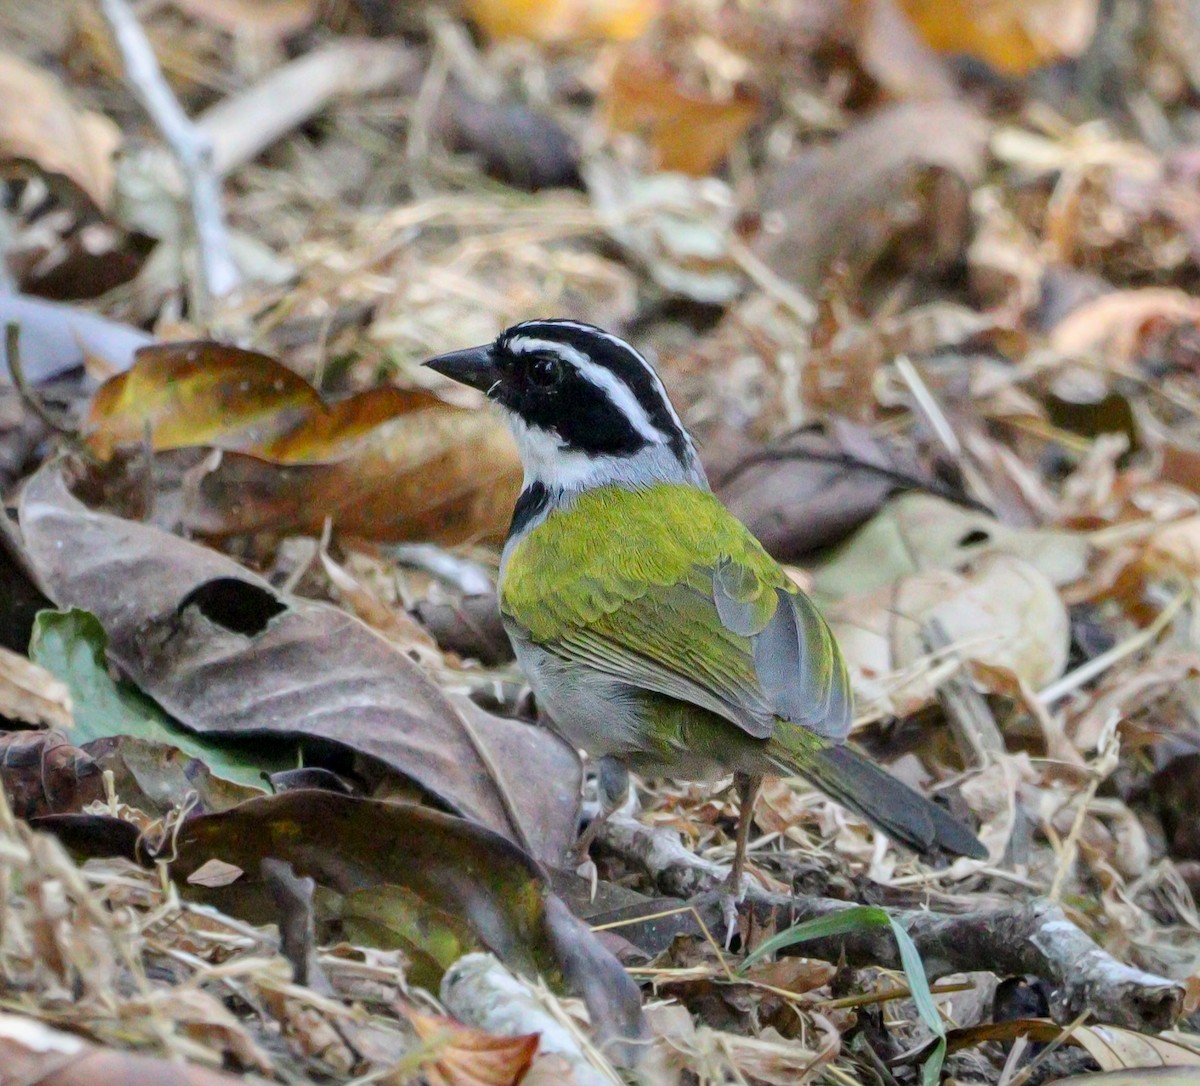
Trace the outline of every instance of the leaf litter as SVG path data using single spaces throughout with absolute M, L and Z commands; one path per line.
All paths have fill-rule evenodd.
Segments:
M 216 300 L 197 293 L 199 246 L 177 164 L 137 105 L 98 8 L 62 3 L 0 10 L 0 252 L 0 316 L 23 333 L 0 403 L 0 449 L 16 526 L 3 531 L 0 587 L 13 605 L 0 639 L 0 1063 L 32 1081 L 218 1081 L 227 1071 L 297 1082 L 917 1082 L 1020 1083 L 1194 1074 L 1200 965 L 1200 844 L 1194 831 L 1200 726 L 1196 583 L 1200 545 L 1195 14 L 1184 5 L 1083 0 L 741 4 L 475 0 L 456 13 L 381 5 L 191 1 L 134 8 L 171 90 L 215 141 L 240 291 Z M 796 782 L 767 782 L 750 854 L 759 879 L 731 950 L 712 938 L 711 890 L 731 856 L 737 798 L 719 787 L 646 780 L 574 871 L 583 766 L 544 725 L 498 630 L 488 584 L 520 474 L 508 437 L 472 394 L 443 386 L 417 363 L 528 316 L 588 319 L 629 336 L 657 362 L 721 495 L 830 613 L 855 674 L 858 743 L 977 828 L 989 860 L 922 863 Z M 743 970 L 746 957 L 803 937 L 833 964 L 787 956 Z M 255 94 L 299 65 L 331 93 Z M 395 543 L 437 544 L 436 560 L 405 561 Z

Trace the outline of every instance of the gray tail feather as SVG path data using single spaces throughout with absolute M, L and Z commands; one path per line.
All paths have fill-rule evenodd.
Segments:
M 977 859 L 987 859 L 988 852 L 963 823 L 850 747 L 830 745 L 815 753 L 802 764 L 779 763 L 789 773 L 798 773 L 839 803 L 863 817 L 892 838 L 923 854 L 937 851 Z

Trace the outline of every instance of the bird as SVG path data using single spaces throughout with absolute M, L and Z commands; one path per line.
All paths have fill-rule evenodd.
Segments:
M 493 342 L 433 357 L 425 367 L 480 392 L 505 415 L 518 447 L 524 476 L 500 559 L 498 590 L 501 619 L 532 692 L 562 736 L 597 762 L 603 819 L 627 792 L 628 773 L 695 781 L 733 777 L 741 800 L 727 891 L 739 901 L 754 803 L 764 775 L 799 776 L 917 853 L 986 858 L 986 850 L 965 825 L 847 744 L 853 713 L 850 679 L 834 635 L 812 601 L 712 492 L 695 446 L 653 365 L 627 341 L 592 324 L 562 318 L 522 321 L 502 331 Z

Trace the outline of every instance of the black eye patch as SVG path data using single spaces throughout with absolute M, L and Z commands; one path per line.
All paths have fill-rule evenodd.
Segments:
M 565 375 L 565 365 L 562 360 L 552 353 L 546 352 L 528 356 L 525 366 L 525 375 L 530 384 L 538 388 L 548 389 L 562 382 Z

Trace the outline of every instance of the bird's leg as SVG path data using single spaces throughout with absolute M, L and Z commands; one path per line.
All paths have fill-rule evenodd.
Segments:
M 762 780 L 761 776 L 745 774 L 738 771 L 735 775 L 734 783 L 739 797 L 739 815 L 735 840 L 735 854 L 726 886 L 726 892 L 732 895 L 737 902 L 742 899 L 742 876 L 744 871 L 746 850 L 753 818 L 755 804 Z
M 576 846 L 576 854 L 579 864 L 588 862 L 590 847 L 611 815 L 623 806 L 629 796 L 630 782 L 628 772 L 620 762 L 606 756 L 599 759 L 597 767 L 597 795 L 601 809 L 579 837 Z

